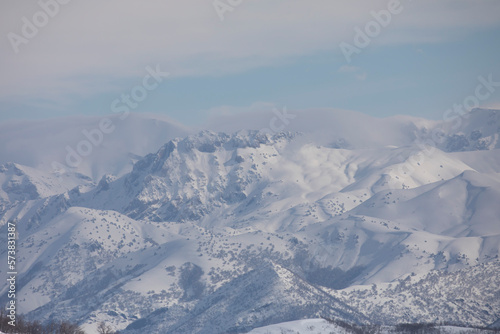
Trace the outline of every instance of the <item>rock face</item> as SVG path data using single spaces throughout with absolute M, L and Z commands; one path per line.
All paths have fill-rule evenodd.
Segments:
M 357 147 L 354 136 L 343 141 L 319 140 L 309 133 L 291 132 L 272 134 L 244 130 L 232 134 L 207 131 L 167 142 L 158 151 L 138 159 L 130 172 L 118 177 L 106 173 L 96 182 L 77 174 L 57 175 L 12 163 L 0 166 L 0 221 L 4 232 L 7 220 L 17 220 L 19 277 L 18 296 L 20 311 L 34 319 L 67 319 L 81 322 L 91 333 L 102 319 L 125 333 L 153 332 L 170 333 L 239 333 L 258 327 L 305 318 L 327 317 L 355 323 L 448 322 L 487 327 L 500 318 L 498 301 L 500 236 L 500 171 L 495 128 L 499 119 L 488 111 L 474 111 L 454 135 L 440 124 L 448 139 L 430 150 L 419 144 L 437 125 L 433 123 L 402 125 L 401 132 L 412 129 L 413 145 Z M 1 283 L 0 302 L 5 302 L 6 283 Z M 474 144 L 487 137 L 488 143 L 480 147 Z M 0 271 L 7 272 L 3 262 Z
M 282 134 L 278 136 L 269 136 L 255 131 L 251 132 L 238 133 L 233 136 L 221 133 L 203 132 L 198 135 L 181 140 L 174 140 L 165 145 L 155 154 L 150 154 L 136 164 L 131 172 L 123 181 L 127 193 L 134 194 L 134 199 L 123 209 L 129 216 L 140 219 L 146 218 L 157 221 L 172 221 L 197 220 L 220 207 L 245 201 L 252 188 L 263 178 L 256 170 L 251 157 L 245 162 L 240 152 L 252 151 L 256 154 L 277 154 L 274 145 L 280 142 L 286 142 L 293 137 L 289 134 Z
M 488 150 L 500 148 L 500 143 L 499 139 L 500 131 L 500 113 L 494 110 L 480 109 L 475 109 L 461 117 L 457 117 L 441 125 L 439 129 L 446 134 L 441 147 L 449 152 L 484 150 Z

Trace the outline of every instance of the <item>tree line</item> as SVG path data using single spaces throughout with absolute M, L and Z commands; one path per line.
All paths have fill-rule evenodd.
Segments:
M 9 324 L 11 320 L 3 310 L 0 310 L 0 332 L 6 333 L 27 334 L 85 334 L 78 324 L 67 321 L 51 321 L 43 325 L 40 321 L 30 321 L 26 320 L 21 316 L 16 319 L 16 327 Z M 98 334 L 120 334 L 114 331 L 111 327 L 103 322 L 100 322 L 97 328 Z

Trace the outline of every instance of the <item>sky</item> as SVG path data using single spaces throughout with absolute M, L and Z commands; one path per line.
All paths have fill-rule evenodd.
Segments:
M 277 107 L 298 110 L 328 108 L 357 111 L 377 117 L 385 117 L 403 114 L 439 120 L 447 109 L 473 95 L 481 78 L 500 83 L 500 0 L 347 0 L 194 0 L 184 1 L 162 0 L 49 0 L 31 1 L 3 0 L 0 5 L 0 122 L 15 119 L 40 119 L 79 115 L 107 115 L 127 108 L 134 112 L 160 114 L 185 125 L 198 125 L 216 116 Z M 494 87 L 487 99 L 480 99 L 479 106 L 500 109 L 500 88 Z

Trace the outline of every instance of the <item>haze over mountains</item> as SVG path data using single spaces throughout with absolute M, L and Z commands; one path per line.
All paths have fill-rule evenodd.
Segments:
M 108 117 L 115 128 L 73 166 L 67 161 L 68 147 L 77 151 L 79 143 L 92 140 L 83 133 L 99 129 L 102 118 L 82 118 L 6 123 L 0 125 L 0 220 L 3 231 L 8 220 L 18 220 L 19 296 L 20 311 L 34 319 L 67 319 L 80 322 L 90 333 L 101 319 L 126 333 L 238 333 L 269 325 L 308 318 L 326 317 L 355 323 L 450 322 L 462 325 L 490 326 L 500 319 L 500 262 L 500 111 L 476 109 L 460 118 L 443 122 L 403 116 L 379 119 L 353 112 L 322 110 L 304 112 L 278 111 L 219 117 L 203 129 L 186 128 L 157 117 L 132 115 L 122 120 L 118 114 Z M 1 283 L 0 294 L 4 299 L 7 284 Z

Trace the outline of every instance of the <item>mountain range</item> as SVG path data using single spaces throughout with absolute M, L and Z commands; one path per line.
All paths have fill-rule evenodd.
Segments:
M 18 310 L 32 320 L 72 320 L 92 334 L 101 320 L 123 333 L 245 333 L 260 327 L 304 319 L 330 318 L 355 324 L 450 323 L 461 326 L 498 327 L 500 307 L 500 110 L 475 109 L 459 118 L 439 121 L 402 116 L 380 119 L 353 112 L 329 110 L 263 112 L 219 117 L 204 128 L 186 128 L 154 115 L 131 115 L 125 120 L 116 115 L 107 117 L 115 130 L 98 135 L 102 118 L 95 117 L 7 123 L 0 125 L 0 230 L 7 235 L 7 221 L 16 221 L 18 237 Z M 68 159 L 68 153 L 91 147 L 76 160 Z M 0 302 L 6 302 L 7 282 L 0 284 Z M 0 264 L 0 271 L 7 273 L 6 263 Z

